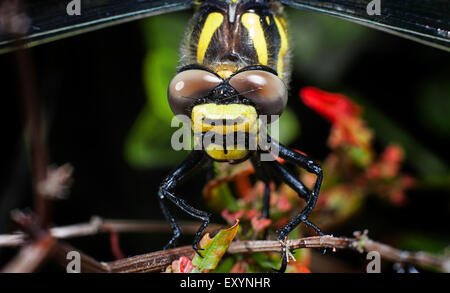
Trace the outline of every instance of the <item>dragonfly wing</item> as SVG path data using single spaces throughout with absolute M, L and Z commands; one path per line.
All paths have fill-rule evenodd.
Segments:
M 178 11 L 190 8 L 194 5 L 194 0 L 154 0 L 150 1 L 136 0 L 132 1 L 116 0 L 100 0 L 80 1 L 81 7 L 80 11 L 82 15 L 68 15 L 67 8 L 69 3 L 75 3 L 74 1 L 48 0 L 31 2 L 19 8 L 14 5 L 14 0 L 7 0 L 2 3 L 0 7 L 0 19 L 4 19 L 0 23 L 0 53 L 11 51 L 15 48 L 15 37 L 5 32 L 5 28 L 9 25 L 6 21 L 16 21 L 19 19 L 25 20 L 27 24 L 26 28 L 21 39 L 23 45 L 28 47 L 102 28 L 155 15 Z
M 279 0 L 283 4 L 294 8 L 318 12 L 334 16 L 391 33 L 429 45 L 450 51 L 450 1 L 446 0 L 380 0 L 376 1 L 366 0 L 328 0 L 324 1 L 314 0 Z M 368 14 L 368 6 L 370 2 L 376 6 L 369 6 L 371 12 Z M 380 6 L 379 15 L 373 13 Z M 380 4 L 377 8 L 376 4 Z

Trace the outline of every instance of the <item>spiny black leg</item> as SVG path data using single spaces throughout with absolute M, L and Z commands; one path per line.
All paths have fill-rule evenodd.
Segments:
M 303 183 L 286 168 L 282 165 L 276 161 L 268 161 L 262 163 L 270 169 L 275 171 L 273 173 L 294 190 L 298 193 L 298 196 L 308 201 L 310 196 L 311 192 Z
M 165 204 L 165 198 L 160 197 L 159 200 L 160 205 L 161 209 L 163 212 L 164 216 L 169 223 L 171 227 L 173 232 L 173 236 L 169 242 L 163 247 L 163 250 L 165 250 L 175 246 L 177 240 L 181 235 L 181 231 L 179 226 L 176 222 L 174 218 L 170 213 Z
M 185 212 L 196 218 L 197 218 L 203 221 L 202 225 L 196 233 L 194 237 L 194 241 L 193 246 L 194 250 L 201 256 L 201 255 L 198 251 L 203 249 L 198 247 L 198 244 L 201 239 L 202 233 L 205 228 L 206 228 L 210 221 L 210 214 L 203 211 L 198 210 L 187 204 L 184 200 L 177 197 L 172 193 L 165 190 L 164 189 L 161 193 L 175 204 Z
M 315 206 L 318 198 L 321 185 L 323 178 L 322 170 L 320 166 L 314 163 L 313 161 L 302 155 L 286 148 L 280 144 L 279 151 L 280 149 L 280 156 L 292 162 L 296 163 L 305 169 L 309 172 L 315 174 L 317 177 L 312 192 L 310 193 L 311 197 L 307 200 L 307 204 L 305 208 L 292 222 L 293 225 L 296 222 L 300 223 L 302 222 L 314 229 L 320 236 L 325 234 L 315 225 L 308 220 L 307 219 L 311 213 Z M 294 228 L 285 227 L 286 235 Z M 323 249 L 323 254 L 327 253 L 326 252 L 326 248 Z
M 314 229 L 319 235 L 323 235 L 322 231 L 316 226 L 307 220 L 307 218 L 312 210 L 313 206 L 311 210 L 307 209 L 309 203 L 310 205 L 312 201 L 313 192 L 309 191 L 301 181 L 297 178 L 292 175 L 284 166 L 280 164 L 276 161 L 269 162 L 263 162 L 275 170 L 277 172 L 273 172 L 276 174 L 287 184 L 297 192 L 299 196 L 305 199 L 307 203 L 307 205 L 303 211 L 299 214 L 307 217 L 303 220 L 300 220 L 300 222 L 303 222 Z M 297 224 L 288 232 L 283 236 L 286 236 L 299 224 Z M 314 203 L 315 206 L 315 200 Z
M 169 175 L 165 179 L 160 186 L 158 194 L 160 200 L 160 204 L 165 217 L 169 222 L 173 230 L 174 234 L 172 238 L 166 246 L 165 248 L 173 246 L 181 234 L 180 228 L 176 223 L 174 218 L 170 213 L 165 204 L 166 200 L 168 199 L 188 214 L 203 221 L 203 223 L 195 235 L 194 239 L 193 248 L 200 256 L 198 244 L 201 238 L 202 232 L 206 228 L 210 221 L 210 215 L 203 211 L 198 210 L 189 205 L 182 199 L 175 196 L 174 191 L 175 187 L 185 178 L 203 165 L 207 160 L 203 152 L 199 151 L 192 151 L 182 164 Z
M 314 229 L 320 234 L 322 233 L 319 228 L 314 225 L 309 225 L 310 223 L 307 219 L 311 213 L 317 201 L 323 177 L 323 175 L 321 167 L 305 156 L 301 154 L 291 150 L 285 147 L 277 142 L 272 141 L 272 144 L 276 144 L 275 148 L 277 148 L 280 157 L 303 168 L 307 171 L 316 175 L 316 180 L 314 186 L 312 190 L 307 198 L 305 207 L 296 218 L 295 218 L 288 224 L 284 227 L 280 233 L 279 238 L 284 237 L 281 240 L 289 234 L 300 222 L 304 222 L 310 226 Z M 284 166 L 278 165 L 282 168 Z M 300 182 L 299 178 L 296 180 Z M 295 190 L 300 193 L 299 190 Z
M 292 175 L 290 171 L 274 160 L 272 161 L 265 162 L 277 171 L 276 173 L 292 188 L 297 192 L 299 196 L 305 198 L 306 202 L 305 208 L 280 231 L 278 238 L 281 241 L 285 241 L 289 233 L 298 226 L 302 222 L 311 227 L 320 235 L 323 235 L 322 231 L 315 225 L 307 220 L 312 211 L 317 201 L 323 177 L 322 171 L 321 167 L 305 156 L 289 149 L 268 137 L 268 140 L 271 144 L 271 150 L 276 150 L 279 157 L 285 159 L 285 160 L 303 168 L 307 171 L 316 175 L 317 178 L 312 191 L 309 191 L 301 181 L 293 175 Z M 283 272 L 285 270 L 287 261 L 287 254 L 285 250 L 283 250 L 282 257 L 282 265 L 279 272 Z
M 280 269 L 276 270 L 276 269 L 273 270 L 279 273 L 284 273 L 286 271 L 287 265 L 287 252 L 284 250 L 283 249 L 282 256 L 282 260 L 281 264 Z

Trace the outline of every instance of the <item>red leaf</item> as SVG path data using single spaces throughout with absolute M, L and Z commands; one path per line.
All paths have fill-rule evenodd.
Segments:
M 385 150 L 382 155 L 383 160 L 387 161 L 388 162 L 397 163 L 402 161 L 404 155 L 402 147 L 398 145 L 389 145 Z
M 232 224 L 236 222 L 236 220 L 240 219 L 244 214 L 244 210 L 240 210 L 237 212 L 233 213 L 229 213 L 228 210 L 223 210 L 221 214 L 222 217 L 230 224 Z
M 258 232 L 264 231 L 266 228 L 270 226 L 271 222 L 271 220 L 270 219 L 262 218 L 260 219 L 256 217 L 253 217 L 251 220 L 252 227 Z
M 189 273 L 193 270 L 194 266 L 189 258 L 185 257 L 186 256 L 181 256 L 180 258 L 172 262 L 172 264 L 166 268 L 166 273 Z
M 193 265 L 189 258 L 182 256 L 179 261 L 179 265 L 180 273 L 188 273 L 192 270 L 193 266 Z
M 300 96 L 303 102 L 308 106 L 316 111 L 327 119 L 333 124 L 339 121 L 342 117 L 357 116 L 361 115 L 361 111 L 360 107 L 353 102 L 344 95 L 340 94 L 326 92 L 313 87 L 305 87 L 300 92 Z

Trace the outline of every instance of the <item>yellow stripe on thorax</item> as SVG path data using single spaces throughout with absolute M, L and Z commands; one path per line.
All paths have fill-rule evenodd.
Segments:
M 278 17 L 275 17 L 275 21 L 280 37 L 280 47 L 278 55 L 277 67 L 277 71 L 279 75 L 280 78 L 283 78 L 284 62 L 284 57 L 288 49 L 288 41 L 286 29 L 286 26 L 283 19 L 280 20 Z
M 251 38 L 258 57 L 258 60 L 261 65 L 268 65 L 268 53 L 266 39 L 264 33 L 263 28 L 260 21 L 260 17 L 254 13 L 246 13 L 242 15 L 242 23 L 247 30 Z
M 202 64 L 208 47 L 215 32 L 222 24 L 224 18 L 222 14 L 217 12 L 214 12 L 209 14 L 205 22 L 199 38 L 197 50 L 197 59 L 198 63 Z

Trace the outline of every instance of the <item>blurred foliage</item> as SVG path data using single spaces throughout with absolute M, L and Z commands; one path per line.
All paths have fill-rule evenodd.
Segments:
M 419 117 L 429 131 L 431 131 L 438 135 L 443 139 L 448 139 L 450 136 L 450 97 L 449 99 L 450 91 L 450 83 L 448 79 L 438 80 L 428 81 L 421 89 L 419 99 L 416 106 Z
M 404 248 L 408 250 L 417 251 L 425 251 L 431 253 L 440 254 L 444 251 L 445 254 L 449 254 L 450 251 L 445 251 L 449 249 L 449 243 L 442 239 L 442 236 L 434 235 L 420 235 L 416 233 L 404 233 L 399 241 Z

